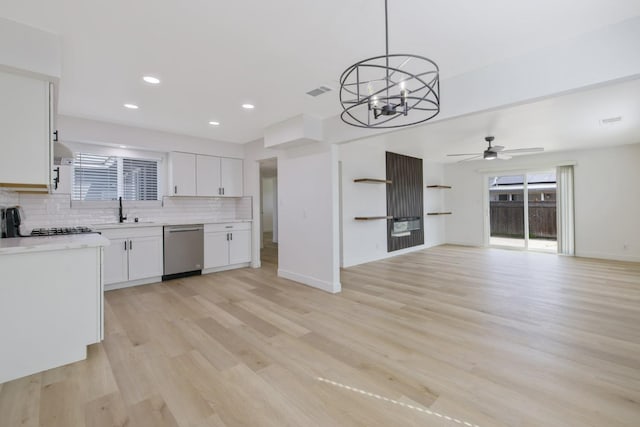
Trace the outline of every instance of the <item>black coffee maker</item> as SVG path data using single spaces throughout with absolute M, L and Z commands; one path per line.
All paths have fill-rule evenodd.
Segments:
M 7 208 L 4 212 L 3 225 L 2 229 L 3 231 L 3 237 L 9 238 L 16 237 L 23 237 L 20 233 L 21 217 L 21 212 L 22 210 L 19 206 Z

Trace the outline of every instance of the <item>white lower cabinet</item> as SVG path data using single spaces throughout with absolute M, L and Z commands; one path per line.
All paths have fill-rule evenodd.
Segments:
M 128 280 L 128 254 L 127 250 L 128 244 L 128 239 L 117 239 L 109 237 L 109 233 L 103 231 L 103 235 L 109 239 L 111 244 L 104 248 L 104 283 L 108 284 L 124 282 Z
M 205 224 L 204 246 L 204 266 L 205 270 L 219 268 L 241 264 L 248 264 L 251 260 L 251 223 L 230 223 L 228 224 Z
M 2 274 L 0 281 L 0 384 L 14 379 L 78 361 L 86 358 L 87 346 L 101 341 L 103 334 L 103 295 L 101 283 L 101 269 L 102 247 L 86 247 L 72 244 L 66 249 L 59 247 L 41 251 L 37 249 L 16 253 L 5 253 L 0 255 L 0 270 Z M 8 425 L 0 420 L 0 425 Z
M 113 284 L 122 284 L 126 285 L 129 281 L 132 285 L 139 284 L 145 280 L 154 281 L 163 275 L 163 227 L 140 227 L 138 228 L 129 228 L 107 229 L 101 231 L 103 235 L 111 241 L 111 245 L 104 249 L 104 284 L 109 288 L 124 287 Z
M 230 233 L 229 252 L 229 264 L 231 265 L 249 262 L 251 261 L 251 229 L 247 230 L 237 230 Z

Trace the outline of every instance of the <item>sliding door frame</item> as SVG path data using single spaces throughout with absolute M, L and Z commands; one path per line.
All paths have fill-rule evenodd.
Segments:
M 528 175 L 538 173 L 543 173 L 551 171 L 555 172 L 557 167 L 551 166 L 548 168 L 532 168 L 513 170 L 498 170 L 490 172 L 485 172 L 483 176 L 483 187 L 484 195 L 483 199 L 484 225 L 484 247 L 489 247 L 502 248 L 527 251 L 529 248 L 529 202 L 528 179 Z M 497 176 L 523 176 L 523 193 L 524 239 L 524 247 L 493 245 L 490 244 L 491 233 L 490 212 L 490 196 L 488 178 Z M 556 199 L 556 206 L 558 202 Z

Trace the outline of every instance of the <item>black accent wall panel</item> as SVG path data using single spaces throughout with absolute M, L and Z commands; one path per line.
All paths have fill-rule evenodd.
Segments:
M 390 152 L 386 152 L 386 179 L 392 181 L 392 185 L 387 185 L 387 215 L 395 218 L 387 220 L 387 234 L 388 252 L 424 244 L 424 205 L 423 198 L 424 194 L 423 185 L 423 163 L 422 159 L 411 157 Z M 408 236 L 392 236 L 395 220 L 409 218 L 419 221 L 419 230 L 412 230 Z

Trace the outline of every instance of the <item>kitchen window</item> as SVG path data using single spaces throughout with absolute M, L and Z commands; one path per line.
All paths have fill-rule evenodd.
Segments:
M 158 188 L 158 160 L 101 155 L 85 153 L 77 153 L 74 158 L 73 171 L 73 181 L 72 200 L 89 201 L 106 201 L 115 200 L 121 197 L 125 200 L 136 201 L 155 201 L 159 199 Z

